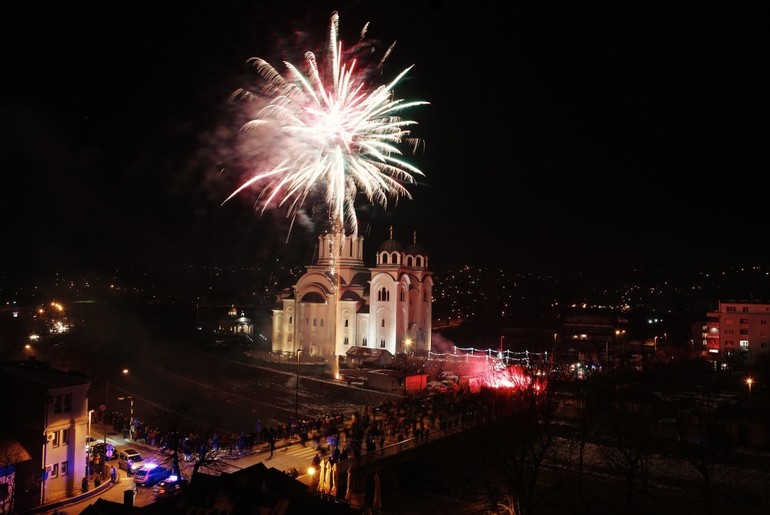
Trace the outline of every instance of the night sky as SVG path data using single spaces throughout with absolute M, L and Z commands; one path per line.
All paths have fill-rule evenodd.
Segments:
M 408 244 L 415 230 L 435 269 L 464 263 L 558 270 L 766 263 L 768 195 L 768 5 L 762 2 L 685 7 L 644 3 L 600 8 L 577 4 L 499 7 L 500 2 L 189 2 L 160 6 L 155 2 L 75 2 L 51 6 L 23 5 L 4 31 L 0 110 L 0 155 L 4 169 L 0 200 L 3 229 L 2 263 L 4 269 L 33 274 L 54 269 L 108 269 L 116 264 L 195 263 L 245 263 L 259 255 L 303 264 L 309 261 L 318 226 L 299 223 L 290 233 L 283 213 L 257 214 L 248 195 L 221 205 L 237 181 L 228 166 L 227 134 L 234 122 L 229 94 L 254 79 L 246 59 L 260 56 L 281 70 L 281 59 L 301 65 L 304 52 L 322 47 L 332 9 L 340 12 L 340 40 L 354 42 L 365 22 L 369 22 L 368 38 L 395 45 L 382 73 L 387 81 L 414 64 L 395 94 L 402 99 L 430 101 L 405 117 L 419 122 L 412 134 L 425 142 L 424 151 L 409 159 L 426 174 L 408 188 L 413 196 L 383 210 L 362 205 L 359 217 L 369 252 L 386 238 L 391 224 L 396 238 Z

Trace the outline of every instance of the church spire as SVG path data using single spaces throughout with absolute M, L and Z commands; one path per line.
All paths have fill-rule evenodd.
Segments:
M 389 239 L 393 240 L 393 227 L 392 224 L 389 228 Z

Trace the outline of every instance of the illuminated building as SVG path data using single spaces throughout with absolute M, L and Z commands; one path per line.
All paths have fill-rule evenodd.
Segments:
M 770 353 L 770 304 L 746 301 L 742 302 L 725 302 L 719 301 L 717 311 L 706 313 L 707 320 L 706 324 L 705 343 L 711 360 L 723 363 L 727 367 L 729 363 L 742 364 L 755 362 L 759 355 Z
M 376 250 L 376 265 L 368 268 L 364 263 L 364 237 L 329 232 L 318 237 L 318 255 L 315 263 L 306 267 L 306 271 L 292 288 L 279 295 L 278 304 L 272 311 L 272 339 L 274 352 L 294 353 L 300 350 L 310 356 L 336 357 L 345 356 L 348 350 L 356 346 L 384 349 L 392 353 L 427 352 L 431 349 L 433 279 L 428 267 L 428 257 L 416 242 L 415 234 L 412 243 L 405 248 L 394 239 L 391 229 L 389 238 Z

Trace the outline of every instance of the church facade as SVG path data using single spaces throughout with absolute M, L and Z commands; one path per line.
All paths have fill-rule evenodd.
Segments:
M 272 347 L 274 352 L 295 353 L 301 350 L 303 355 L 321 356 L 329 360 L 344 356 L 353 347 L 366 347 L 386 350 L 393 354 L 430 351 L 431 346 L 433 273 L 428 270 L 428 255 L 417 245 L 415 234 L 411 244 L 405 248 L 395 239 L 391 228 L 389 239 L 380 245 L 376 252 L 376 265 L 368 268 L 364 262 L 364 237 L 329 232 L 319 236 L 316 262 L 306 267 L 306 271 L 292 288 L 286 290 L 279 295 L 278 304 L 272 311 Z

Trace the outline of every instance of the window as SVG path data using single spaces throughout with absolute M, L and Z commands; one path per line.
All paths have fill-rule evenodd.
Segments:
M 52 397 L 53 399 L 53 411 L 56 415 L 62 412 L 62 400 L 61 395 L 57 395 Z
M 404 300 L 404 291 L 401 291 L 400 294 L 400 301 L 403 302 Z
M 384 329 L 385 325 L 385 320 L 384 317 L 381 321 L 381 327 L 383 327 Z
M 347 319 L 345 319 L 344 323 L 344 327 L 348 327 L 349 325 L 349 320 Z
M 748 324 L 749 322 L 747 318 L 740 318 L 739 322 L 742 324 Z
M 740 348 L 743 350 L 748 350 L 749 346 L 749 341 L 747 340 L 741 340 L 739 341 L 740 345 Z
M 68 465 L 68 461 L 65 461 L 61 463 L 61 474 L 62 476 L 66 476 L 68 473 L 68 469 L 69 469 Z
M 362 346 L 366 347 L 367 346 L 368 346 L 367 342 L 367 338 L 364 337 L 362 340 Z
M 57 464 L 53 464 L 51 467 L 50 477 L 53 478 L 58 477 L 59 473 L 59 465 Z
M 735 306 L 727 306 L 726 308 L 726 312 L 735 312 L 736 310 Z
M 63 429 L 61 433 L 61 444 L 64 445 L 68 445 L 69 443 L 69 437 L 70 431 L 67 427 L 67 429 Z
M 317 319 L 313 319 L 313 327 L 316 327 L 317 323 Z
M 349 346 L 349 338 L 350 337 L 346 336 L 345 335 L 343 344 L 347 346 L 348 344 Z
M 384 348 L 385 346 L 385 339 L 383 338 L 381 338 L 380 345 L 380 347 Z
M 762 320 L 759 321 L 759 325 L 767 325 L 767 320 L 762 319 Z
M 289 324 L 292 324 L 293 322 L 293 316 L 290 316 L 289 319 Z
M 322 319 L 320 319 L 320 326 L 323 327 L 324 327 L 324 320 Z
M 65 413 L 72 412 L 72 393 L 68 393 L 64 395 L 63 410 Z
M 53 439 L 51 441 L 52 447 L 58 447 L 60 444 L 60 433 L 59 431 L 55 431 L 51 433 L 53 435 Z
M 743 306 L 745 307 L 742 307 L 742 312 L 747 313 L 749 312 L 749 308 L 747 306 Z

